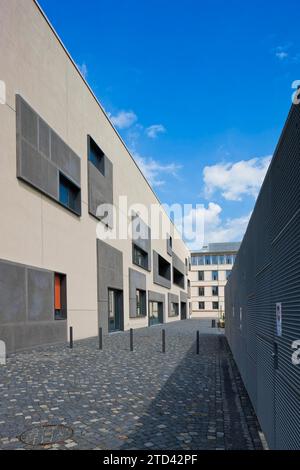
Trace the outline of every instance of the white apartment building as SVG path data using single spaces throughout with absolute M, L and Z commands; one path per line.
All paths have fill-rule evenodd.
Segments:
M 101 327 L 105 333 L 143 327 L 185 319 L 189 316 L 188 282 L 189 250 L 102 107 L 36 1 L 32 0 L 0 0 L 0 39 L 1 51 L 0 86 L 7 93 L 0 100 L 0 207 L 1 219 L 0 242 L 0 339 L 6 343 L 8 352 L 66 341 L 69 328 L 73 327 L 75 340 L 96 336 Z M 163 227 L 158 237 L 154 236 L 154 225 L 141 210 L 141 206 L 146 209 L 159 208 L 158 219 Z M 124 225 L 126 229 L 133 223 L 140 237 L 113 236 Z M 107 219 L 97 210 L 106 205 L 116 210 Z M 107 239 L 98 234 L 101 228 L 106 231 Z M 125 198 L 128 208 L 123 205 Z
M 225 313 L 225 308 L 224 293 L 226 284 L 231 272 L 240 244 L 238 241 L 233 243 L 212 243 L 205 246 L 200 250 L 191 252 L 191 271 L 190 275 L 192 308 L 192 318 L 203 317 L 211 317 L 222 318 Z

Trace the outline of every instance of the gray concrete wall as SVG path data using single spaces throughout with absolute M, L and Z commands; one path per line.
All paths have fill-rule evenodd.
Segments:
M 173 251 L 172 256 L 172 261 L 173 267 L 177 269 L 181 274 L 185 275 L 186 273 L 186 268 L 184 260 L 183 262 Z
M 148 303 L 151 302 L 157 302 L 162 304 L 163 306 L 162 315 L 163 319 L 163 323 L 167 322 L 166 321 L 167 312 L 166 309 L 166 298 L 165 294 L 161 294 L 157 292 L 152 291 L 148 291 Z
M 159 274 L 159 255 L 154 249 L 153 251 L 153 283 L 159 285 L 168 289 L 171 289 L 171 283 L 172 273 L 170 273 L 170 281 Z
M 98 320 L 99 326 L 103 328 L 104 333 L 108 333 L 108 290 L 113 289 L 118 290 L 123 292 L 123 256 L 122 252 L 114 248 L 101 240 L 97 240 L 97 269 L 98 291 Z M 122 322 L 122 328 L 124 323 L 124 318 Z
M 80 159 L 64 142 L 26 102 L 20 95 L 16 95 L 17 148 L 17 174 L 18 178 L 28 183 L 32 186 L 56 201 L 59 202 L 59 174 L 60 172 L 79 188 L 81 183 Z M 79 216 L 81 213 L 81 201 L 79 197 L 78 204 L 75 211 Z
M 168 293 L 168 314 L 170 317 L 171 311 L 171 304 L 173 303 L 177 303 L 179 305 L 178 312 L 179 316 L 174 318 L 179 318 L 180 313 L 179 296 L 175 294 L 171 293 Z
M 170 256 L 172 256 L 172 252 L 173 253 L 171 244 L 170 240 L 170 236 L 169 234 L 166 241 L 167 245 L 167 254 Z
M 146 291 L 146 275 L 142 273 L 131 268 L 129 268 L 129 304 L 130 310 L 129 312 L 130 318 L 136 318 L 136 290 L 139 290 Z M 147 300 L 146 302 L 146 317 L 148 311 Z
M 13 352 L 35 346 L 66 341 L 67 337 L 67 321 L 55 321 L 54 314 L 54 272 L 52 272 L 2 260 L 0 260 L 0 339 L 6 342 L 8 352 Z
M 146 269 L 151 272 L 152 259 L 151 252 L 151 229 L 138 215 L 133 215 L 132 231 L 132 235 L 133 243 L 138 247 L 144 251 L 148 256 L 148 263 Z
M 104 161 L 104 174 L 90 161 L 88 159 L 88 195 L 89 213 L 100 220 L 102 220 L 97 212 L 98 206 L 105 204 L 110 204 L 112 205 L 114 201 L 113 196 L 113 164 L 105 154 L 103 155 Z M 114 223 L 112 214 L 109 214 L 106 220 L 108 226 L 112 228 Z M 88 135 L 88 152 L 89 154 L 90 142 L 90 138 Z

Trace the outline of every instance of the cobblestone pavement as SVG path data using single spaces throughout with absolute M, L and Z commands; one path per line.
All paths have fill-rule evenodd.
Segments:
M 110 335 L 104 338 L 104 351 L 97 350 L 97 338 L 76 342 L 72 351 L 65 345 L 41 348 L 9 356 L 7 366 L 0 366 L 0 449 L 150 449 L 194 450 L 207 449 L 260 449 L 259 428 L 256 418 L 223 334 L 208 327 L 207 322 L 200 320 L 190 320 L 165 325 L 167 346 L 166 355 L 161 352 L 161 326 L 134 331 L 134 352 L 129 351 L 129 332 Z M 200 330 L 200 356 L 196 355 L 196 330 Z

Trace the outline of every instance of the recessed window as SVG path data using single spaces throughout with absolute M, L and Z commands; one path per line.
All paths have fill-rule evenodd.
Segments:
M 210 255 L 206 255 L 205 258 L 205 264 L 207 265 L 211 265 L 211 256 Z
M 80 194 L 81 192 L 79 188 L 61 173 L 60 172 L 59 179 L 59 199 L 60 203 L 74 212 L 80 216 L 81 210 Z
M 212 306 L 213 304 L 213 310 L 218 310 L 219 308 L 219 302 L 213 302 Z
M 205 308 L 205 302 L 201 301 L 203 302 L 199 302 L 198 305 L 198 309 L 200 310 L 204 310 Z
M 185 286 L 185 282 L 184 275 L 179 271 L 175 268 L 173 266 L 173 283 L 184 289 Z
M 172 302 L 170 308 L 170 315 L 168 316 L 172 317 L 175 317 L 179 315 L 179 304 L 174 302 Z
M 224 255 L 220 255 L 219 258 L 219 263 L 220 265 L 224 265 L 226 260 Z
M 141 290 L 136 290 L 136 317 L 145 317 L 147 313 L 146 310 L 146 292 Z
M 134 243 L 133 245 L 133 263 L 145 269 L 148 269 L 148 253 L 147 253 L 136 245 Z
M 228 264 L 233 264 L 233 262 L 232 255 L 226 255 L 226 264 L 230 265 Z
M 61 274 L 56 273 L 54 276 L 54 310 L 55 320 L 59 321 L 60 320 L 65 320 L 67 319 L 66 296 L 66 276 Z
M 194 266 L 200 265 L 204 265 L 205 264 L 204 261 L 204 256 L 198 256 L 192 255 L 191 264 Z
M 217 265 L 218 263 L 218 256 L 217 255 L 213 255 L 212 258 L 212 263 L 213 265 Z
M 171 250 L 173 247 L 173 240 L 171 236 L 169 238 L 169 243 Z
M 204 287 L 199 287 L 198 294 L 201 298 L 203 295 L 204 297 L 205 293 Z
M 204 271 L 198 271 L 198 281 L 204 281 Z
M 212 289 L 212 296 L 218 296 L 219 294 L 219 287 L 217 286 L 213 286 Z
M 94 141 L 92 138 L 89 138 L 89 160 L 105 177 L 105 157 L 104 153 Z
M 212 281 L 218 281 L 219 276 L 218 275 L 218 271 L 212 271 Z
M 164 258 L 159 255 L 158 256 L 158 275 L 170 281 L 171 279 L 171 267 L 170 263 L 165 260 Z

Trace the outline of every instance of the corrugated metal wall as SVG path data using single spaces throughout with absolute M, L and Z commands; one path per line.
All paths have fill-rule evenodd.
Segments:
M 270 448 L 277 449 L 300 449 L 300 366 L 292 363 L 292 343 L 300 339 L 300 105 L 293 105 L 288 118 L 260 193 L 225 291 L 226 315 L 226 333 L 229 343 Z M 276 303 L 281 303 L 282 315 L 282 336 L 278 335 L 276 316 Z

